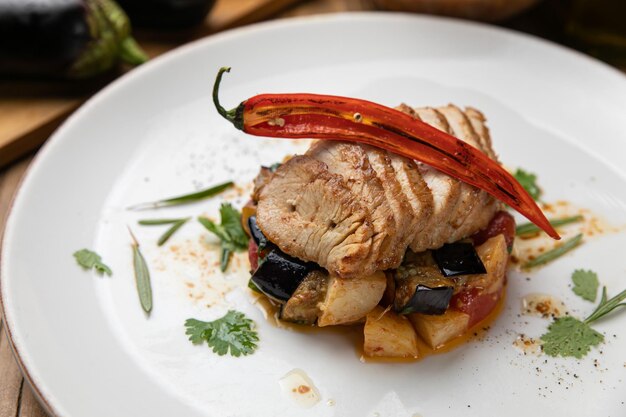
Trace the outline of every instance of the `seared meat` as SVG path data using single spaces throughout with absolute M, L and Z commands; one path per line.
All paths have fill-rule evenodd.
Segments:
M 377 172 L 373 169 L 364 147 L 360 145 L 341 142 L 333 142 L 319 141 L 312 145 L 306 154 L 311 157 L 326 164 L 330 173 L 339 175 L 343 178 L 344 182 L 354 195 L 360 197 L 361 204 L 369 209 L 373 234 L 369 258 L 376 259 L 378 264 L 385 264 L 376 266 L 375 270 L 386 269 L 386 261 L 393 249 L 390 244 L 393 243 L 392 237 L 397 233 L 395 221 L 391 206 L 388 201 L 380 179 Z
M 409 246 L 415 253 L 437 248 L 448 242 L 453 242 L 468 236 L 485 227 L 500 205 L 490 195 L 424 164 L 370 146 L 340 142 L 319 141 L 314 144 L 304 156 L 297 156 L 281 166 L 255 193 L 258 198 L 257 221 L 264 234 L 283 251 L 293 256 L 318 263 L 332 274 L 342 278 L 365 277 L 379 270 L 397 268 Z M 399 109 L 463 140 L 496 159 L 483 115 L 474 109 L 463 111 L 452 105 L 439 108 L 411 108 L 402 104 Z
M 362 270 L 363 263 L 367 261 L 372 247 L 373 231 L 369 209 L 360 202 L 346 185 L 343 177 L 330 173 L 325 164 L 308 156 L 296 156 L 278 168 L 268 183 L 261 189 L 257 209 L 257 221 L 260 228 L 268 239 L 279 246 L 281 250 L 288 254 L 305 260 L 314 261 L 336 275 L 345 276 L 358 276 Z

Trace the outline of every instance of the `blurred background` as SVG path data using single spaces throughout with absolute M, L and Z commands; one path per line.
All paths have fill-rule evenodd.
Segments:
M 185 43 L 228 29 L 262 21 L 308 15 L 349 11 L 398 11 L 449 16 L 486 22 L 539 36 L 584 52 L 622 69 L 626 69 L 626 1 L 620 0 L 202 0 L 0 0 L 0 168 L 35 150 L 66 117 L 88 98 L 118 76 L 147 60 Z
M 593 56 L 622 71 L 626 71 L 626 0 L 116 0 L 0 0 L 0 236 L 3 230 L 11 199 L 35 152 L 64 120 L 87 99 L 119 76 L 154 57 L 186 43 L 222 31 L 263 21 L 310 15 L 351 11 L 397 11 L 448 16 L 485 22 L 544 38 Z M 3 327 L 0 321 L 0 417 L 28 417 L 44 415 L 13 359 Z

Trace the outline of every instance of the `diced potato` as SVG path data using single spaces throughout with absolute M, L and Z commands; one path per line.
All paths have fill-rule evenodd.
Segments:
M 331 275 L 325 299 L 320 306 L 321 313 L 318 319 L 318 326 L 323 327 L 323 326 L 343 324 L 355 322 L 362 318 L 376 306 L 382 298 L 386 285 L 386 278 L 384 272 L 378 271 L 368 276 L 351 279 L 342 279 Z
M 492 284 L 485 287 L 485 293 L 492 293 L 497 291 L 503 286 L 509 257 L 505 238 L 503 234 L 500 234 L 488 240 L 478 247 L 477 252 L 484 264 L 489 277 L 488 282 Z
M 503 286 L 509 256 L 504 235 L 501 234 L 491 238 L 476 248 L 477 253 L 481 259 L 486 269 L 487 274 L 466 275 L 457 277 L 457 281 L 464 282 L 465 289 L 476 288 L 482 289 L 487 293 L 492 293 L 497 291 Z
M 419 355 L 417 344 L 417 336 L 409 320 L 401 316 L 390 310 L 386 310 L 377 305 L 372 311 L 367 314 L 364 329 L 364 352 L 366 356 L 373 357 L 402 358 L 417 358 Z
M 451 340 L 461 335 L 468 330 L 469 319 L 469 315 L 456 310 L 449 309 L 442 315 L 435 315 L 413 314 L 408 315 L 409 319 L 422 339 L 433 349 L 437 348 Z

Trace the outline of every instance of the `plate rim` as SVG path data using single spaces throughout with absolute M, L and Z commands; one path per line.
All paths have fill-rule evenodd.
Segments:
M 622 82 L 626 82 L 626 74 L 614 67 L 589 55 L 534 35 L 486 23 L 448 17 L 400 12 L 366 11 L 354 11 L 325 14 L 298 16 L 256 23 L 232 29 L 189 42 L 154 58 L 145 64 L 120 76 L 93 95 L 69 116 L 50 136 L 36 153 L 20 179 L 9 204 L 2 238 L 0 242 L 0 315 L 10 348 L 24 378 L 29 384 L 42 407 L 52 416 L 61 415 L 53 397 L 52 390 L 36 375 L 36 371 L 28 367 L 29 356 L 27 344 L 15 336 L 12 315 L 18 314 L 8 310 L 6 298 L 8 293 L 3 290 L 9 280 L 7 274 L 9 261 L 6 255 L 13 234 L 16 206 L 21 203 L 26 190 L 40 168 L 41 163 L 64 134 L 64 132 L 94 106 L 135 78 L 141 78 L 145 72 L 155 71 L 160 67 L 178 59 L 208 44 L 216 43 L 260 32 L 269 32 L 278 29 L 327 23 L 345 23 L 349 25 L 366 21 L 405 19 L 418 21 L 443 22 L 471 30 L 476 29 L 485 30 L 497 35 L 506 35 L 522 42 L 529 42 L 537 47 L 550 49 L 550 53 L 560 53 L 573 58 L 582 64 L 603 72 Z

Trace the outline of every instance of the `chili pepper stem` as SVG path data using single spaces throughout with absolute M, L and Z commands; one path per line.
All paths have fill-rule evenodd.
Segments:
M 213 101 L 219 114 L 234 125 L 238 130 L 243 130 L 243 102 L 237 107 L 231 110 L 227 110 L 220 104 L 219 99 L 219 87 L 221 83 L 222 77 L 225 72 L 230 72 L 231 67 L 221 67 L 218 72 L 213 88 Z

